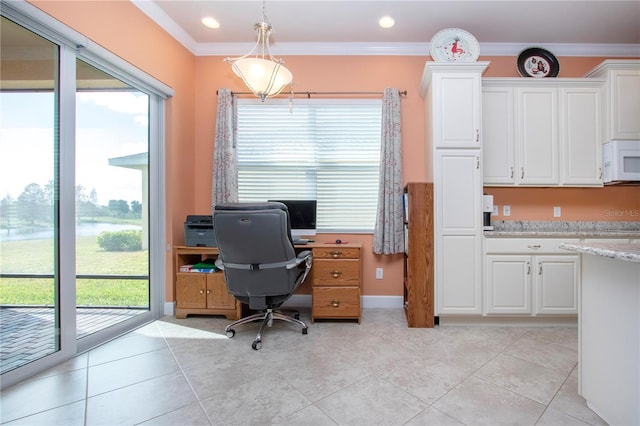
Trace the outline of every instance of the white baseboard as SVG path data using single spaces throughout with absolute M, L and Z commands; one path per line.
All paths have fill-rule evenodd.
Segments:
M 164 305 L 164 315 L 167 316 L 173 316 L 175 313 L 175 302 L 171 301 L 172 302 L 165 302 Z
M 439 315 L 439 322 L 440 326 L 511 326 L 552 327 L 556 326 L 569 327 L 577 327 L 577 316 L 553 317 L 535 316 L 537 317 L 495 316 L 487 316 L 473 315 L 465 316 L 461 315 L 457 316 L 453 315 Z

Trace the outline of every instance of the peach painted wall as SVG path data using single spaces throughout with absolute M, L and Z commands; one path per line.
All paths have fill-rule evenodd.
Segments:
M 195 70 L 195 57 L 130 2 L 122 0 L 104 1 L 77 1 L 35 0 L 30 2 L 40 9 L 174 89 L 175 95 L 165 102 L 165 130 L 166 228 L 167 242 L 173 245 L 183 243 L 183 225 L 186 215 L 193 213 L 195 196 L 194 185 L 194 162 L 197 157 L 194 133 L 196 128 L 194 116 L 195 104 L 194 98 L 195 88 L 193 77 Z M 165 258 L 165 297 L 167 301 L 174 300 L 173 287 L 173 253 L 167 252 Z
M 176 94 L 166 104 L 166 126 L 167 242 L 177 246 L 184 243 L 183 222 L 187 214 L 209 214 L 211 207 L 211 178 L 216 105 L 216 89 L 226 86 L 236 91 L 246 91 L 242 84 L 222 61 L 222 57 L 195 57 L 167 34 L 128 1 L 80 1 L 32 0 L 33 4 L 173 88 Z M 295 90 L 303 91 L 381 91 L 386 87 L 395 87 L 409 92 L 402 100 L 402 115 L 404 182 L 426 181 L 431 157 L 424 149 L 425 129 L 424 104 L 418 93 L 422 72 L 428 57 L 404 56 L 292 56 L 283 58 L 294 75 Z M 614 212 L 636 207 L 628 202 L 635 194 L 632 189 L 539 189 L 491 188 L 499 204 L 509 203 L 512 207 L 512 219 L 547 219 L 548 206 L 563 206 L 563 220 L 629 220 L 619 216 L 606 216 L 605 209 Z M 376 256 L 371 253 L 371 235 L 331 235 L 317 236 L 317 241 L 340 238 L 349 241 L 362 241 L 365 245 L 363 294 L 368 295 L 402 295 L 403 267 L 402 256 Z M 581 77 L 605 58 L 558 57 L 561 64 L 560 77 Z M 485 74 L 489 77 L 518 77 L 514 57 L 479 57 L 491 62 Z M 173 268 L 171 254 L 166 255 L 166 300 L 174 300 L 172 285 Z M 375 280 L 375 267 L 384 267 L 384 280 Z

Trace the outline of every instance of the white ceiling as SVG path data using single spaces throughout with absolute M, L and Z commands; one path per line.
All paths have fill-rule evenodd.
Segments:
M 439 31 L 446 28 L 460 28 L 468 31 L 477 38 L 481 46 L 481 54 L 511 55 L 531 46 L 547 47 L 558 55 L 601 55 L 640 56 L 640 0 L 584 0 L 554 1 L 532 0 L 526 1 L 444 0 L 372 0 L 333 1 L 329 0 L 266 0 L 266 14 L 274 29 L 271 39 L 273 54 L 428 54 L 429 41 Z M 130 0 L 196 55 L 231 55 L 247 53 L 255 43 L 256 35 L 253 26 L 262 16 L 263 1 L 249 0 Z M 392 15 L 396 23 L 392 29 L 382 29 L 376 24 L 382 15 Z M 214 30 L 204 27 L 200 21 L 203 16 L 212 16 L 220 22 L 221 28 Z

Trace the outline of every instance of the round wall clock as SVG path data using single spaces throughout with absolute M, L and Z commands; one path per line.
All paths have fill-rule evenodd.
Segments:
M 536 47 L 523 50 L 519 55 L 517 61 L 517 67 L 519 74 L 523 77 L 532 77 L 536 78 L 553 77 L 558 77 L 560 67 L 557 59 L 552 53 L 545 49 Z
M 476 38 L 471 34 L 465 30 L 454 28 L 450 28 L 438 32 L 432 39 L 430 43 L 430 56 L 437 62 L 473 62 L 477 60 L 479 56 L 479 44 Z

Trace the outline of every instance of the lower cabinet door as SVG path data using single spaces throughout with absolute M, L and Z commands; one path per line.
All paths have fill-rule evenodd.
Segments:
M 235 297 L 228 292 L 226 283 L 224 279 L 224 275 L 220 272 L 207 275 L 207 309 L 235 309 L 236 307 Z
M 312 319 L 321 318 L 359 318 L 361 309 L 360 304 L 360 289 L 357 287 L 314 287 L 313 292 Z
M 554 255 L 552 256 L 536 256 L 536 263 L 535 272 L 537 275 L 537 293 L 536 314 L 577 314 L 577 292 L 580 268 L 578 255 Z
M 489 254 L 486 258 L 486 314 L 531 314 L 531 256 L 505 255 L 501 256 Z
M 206 308 L 206 299 L 205 295 L 206 289 L 206 282 L 207 278 L 205 274 L 189 273 L 178 273 L 176 279 L 176 307 L 179 309 L 202 309 Z

